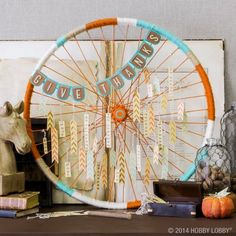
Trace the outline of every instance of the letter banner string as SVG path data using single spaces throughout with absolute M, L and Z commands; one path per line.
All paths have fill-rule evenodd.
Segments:
M 137 79 L 142 71 L 149 62 L 154 54 L 155 49 L 156 51 L 156 46 L 161 40 L 161 36 L 151 29 L 143 40 L 140 46 L 133 56 L 122 68 L 118 70 L 109 78 L 102 80 L 98 81 L 96 85 L 97 91 L 101 96 L 108 96 L 111 92 L 113 87 L 116 91 L 120 89 L 124 86 L 126 80 L 132 80 Z M 62 84 L 50 78 L 39 70 L 37 70 L 31 77 L 30 82 L 35 86 L 42 86 L 42 89 L 45 94 L 51 96 L 56 95 L 58 99 L 67 100 L 72 97 L 75 102 L 81 102 L 85 98 L 86 94 L 85 87 L 83 86 L 73 86 Z M 152 94 L 151 90 L 151 86 L 149 86 L 149 95 Z

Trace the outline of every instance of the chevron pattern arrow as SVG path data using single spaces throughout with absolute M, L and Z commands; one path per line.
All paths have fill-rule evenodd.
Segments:
M 51 130 L 51 146 L 52 158 L 52 162 L 56 161 L 54 162 L 59 163 L 58 147 L 58 133 L 56 128 L 54 127 L 52 127 Z
M 78 135 L 77 122 L 75 120 L 71 120 L 70 123 L 70 130 L 71 146 L 71 152 L 72 154 L 77 153 L 78 147 Z
M 175 144 L 176 142 L 176 125 L 175 121 L 170 121 L 169 124 L 169 139 L 171 143 Z
M 47 130 L 49 130 L 49 129 L 54 127 L 54 123 L 53 116 L 52 112 L 50 111 L 47 116 Z
M 129 155 L 129 170 L 132 181 L 135 181 L 136 179 L 136 155 L 134 151 L 132 150 Z
M 99 190 L 100 188 L 100 163 L 96 163 L 96 173 L 95 177 L 96 181 L 96 190 Z
M 111 150 L 110 151 L 110 167 L 115 167 L 116 165 L 116 153 L 113 149 Z
M 124 185 L 125 181 L 125 159 L 124 154 L 125 153 L 121 152 L 120 151 L 118 159 L 119 161 L 119 183 L 123 183 Z
M 86 153 L 82 145 L 81 147 L 80 145 L 79 150 L 79 168 L 81 171 L 85 171 L 86 169 Z
M 153 152 L 153 164 L 159 165 L 158 164 L 158 163 L 160 155 L 160 146 L 157 144 L 155 144 Z
M 134 94 L 133 99 L 133 114 L 132 116 L 134 123 L 135 121 L 140 122 L 140 96 L 138 91 L 137 90 Z
M 102 186 L 103 188 L 107 188 L 108 183 L 107 178 L 107 155 L 108 154 L 104 153 L 102 161 L 102 168 L 101 166 L 102 170 L 101 170 Z
M 161 97 L 161 109 L 162 113 L 166 113 L 167 112 L 168 102 L 168 98 L 166 94 L 163 94 Z
M 155 115 L 154 110 L 152 105 L 149 105 L 148 108 L 149 126 L 149 135 L 154 133 L 155 131 Z
M 163 144 L 163 123 L 161 119 L 159 118 L 157 126 L 158 130 L 158 137 L 157 135 L 158 144 L 161 145 Z
M 143 71 L 144 75 L 144 82 L 147 84 L 150 80 L 150 72 L 146 67 Z
M 186 112 L 184 112 L 183 117 L 182 130 L 183 131 L 185 132 L 188 131 L 188 117 Z
M 143 114 L 143 130 L 144 136 L 145 138 L 149 137 L 149 122 L 148 117 L 149 119 L 148 115 L 148 111 L 144 111 Z
M 149 185 L 150 181 L 150 161 L 148 156 L 146 159 L 145 167 L 145 171 L 144 180 L 145 185 Z
M 180 102 L 177 107 L 178 112 L 177 113 L 177 119 L 183 121 L 184 117 L 185 106 L 184 102 Z
M 173 69 L 172 68 L 168 68 L 168 93 L 171 94 L 173 93 L 174 89 L 174 84 Z
M 84 115 L 84 146 L 86 151 L 90 150 L 89 149 L 89 115 L 90 114 L 86 113 Z
M 92 180 L 93 182 L 94 178 L 94 158 L 92 150 L 89 150 L 87 153 L 87 166 L 86 175 L 87 179 Z

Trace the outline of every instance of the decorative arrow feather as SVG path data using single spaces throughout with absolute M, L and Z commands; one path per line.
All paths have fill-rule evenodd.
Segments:
M 183 121 L 184 117 L 185 106 L 184 102 L 180 102 L 178 105 L 177 110 L 178 110 L 177 115 L 177 119 Z
M 89 149 L 89 115 L 90 114 L 86 113 L 84 115 L 84 147 L 87 152 Z
M 80 146 L 79 149 L 79 169 L 83 171 L 87 170 L 86 169 L 86 154 L 83 146 Z
M 169 124 L 169 139 L 171 143 L 175 144 L 176 142 L 176 125 L 175 121 L 170 121 Z
M 110 167 L 115 167 L 116 165 L 116 153 L 113 149 L 111 150 L 110 151 Z
M 66 178 L 70 178 L 72 176 L 71 169 L 71 163 L 68 161 L 66 161 L 65 164 L 65 176 Z
M 51 111 L 50 111 L 47 116 L 47 130 L 48 130 L 53 127 L 54 127 L 53 115 Z
M 97 162 L 96 165 L 96 177 L 95 175 L 96 183 L 96 190 L 99 190 L 100 186 L 100 163 Z
M 159 117 L 158 124 L 158 137 L 157 135 L 158 140 L 158 144 L 161 145 L 163 144 L 163 123 L 161 119 Z
M 124 185 L 125 181 L 125 160 L 124 153 L 122 152 L 120 152 L 119 156 L 118 160 L 119 158 L 119 183 L 123 183 Z
M 102 170 L 101 170 L 102 186 L 103 188 L 107 188 L 107 183 L 108 185 L 107 178 L 107 155 L 108 154 L 104 153 L 102 161 L 102 168 L 101 166 Z
M 51 142 L 52 158 L 52 162 L 56 161 L 54 162 L 59 163 L 58 150 L 58 133 L 56 128 L 52 127 L 51 128 Z
M 77 122 L 75 120 L 71 120 L 70 123 L 70 129 L 71 145 L 71 151 L 72 155 L 73 153 L 77 153 L 78 145 L 78 137 Z
M 65 121 L 60 120 L 58 123 L 59 129 L 59 136 L 60 138 L 64 138 L 66 135 L 65 125 Z
M 155 115 L 154 110 L 152 105 L 149 105 L 148 108 L 149 125 L 149 135 L 155 132 Z
M 138 91 L 137 90 L 134 94 L 133 99 L 133 116 L 132 116 L 134 123 L 135 121 L 140 122 L 140 96 Z
M 87 179 L 89 179 L 93 181 L 94 179 L 94 160 L 93 153 L 90 149 L 87 153 L 87 166 L 86 175 Z
M 149 185 L 150 181 L 150 161 L 148 156 L 146 159 L 145 168 L 144 183 L 147 185 Z
M 149 112 L 145 111 L 143 113 L 143 130 L 144 136 L 145 138 L 149 137 L 149 122 L 148 117 L 149 119 L 148 114 L 148 113 Z
M 162 113 L 166 113 L 167 112 L 168 98 L 166 94 L 163 94 L 161 97 L 161 111 Z
M 106 146 L 107 148 L 111 148 L 111 113 L 106 113 Z

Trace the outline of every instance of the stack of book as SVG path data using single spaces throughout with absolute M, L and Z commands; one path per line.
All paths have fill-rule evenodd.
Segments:
M 37 213 L 39 210 L 39 192 L 27 192 L 27 191 L 22 193 L 10 194 L 6 196 L 0 196 L 0 217 L 15 218 Z

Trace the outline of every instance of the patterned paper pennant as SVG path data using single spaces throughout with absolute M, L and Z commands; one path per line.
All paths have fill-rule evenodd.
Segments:
M 155 144 L 153 152 L 153 164 L 159 165 L 158 164 L 159 159 L 160 157 L 160 145 L 156 144 Z
M 149 123 L 149 135 L 155 132 L 155 115 L 154 110 L 152 105 L 151 103 L 148 107 L 148 111 Z
M 139 172 L 141 172 L 141 148 L 140 144 L 137 144 L 136 147 L 136 156 L 137 170 Z
M 150 181 L 150 161 L 148 156 L 146 159 L 145 168 L 144 183 L 147 185 L 149 185 Z
M 77 122 L 75 120 L 71 120 L 70 123 L 70 130 L 71 146 L 71 152 L 72 154 L 77 153 L 78 145 L 78 137 Z
M 85 171 L 86 169 L 86 153 L 83 146 L 80 146 L 79 149 L 79 168 L 81 171 Z
M 87 152 L 89 149 L 89 115 L 90 114 L 86 113 L 84 115 L 84 147 Z
M 119 180 L 120 172 L 119 168 L 115 168 L 115 174 L 114 183 L 118 184 L 120 181 Z
M 103 188 L 107 188 L 107 183 L 108 185 L 107 178 L 107 155 L 108 154 L 104 153 L 102 161 L 102 168 L 101 166 L 102 170 L 101 170 L 102 186 Z
M 164 179 L 168 179 L 169 167 L 169 161 L 168 152 L 169 152 L 167 147 L 165 146 L 163 146 L 162 153 L 162 171 L 161 178 Z
M 43 144 L 43 146 L 44 154 L 48 154 L 48 144 L 46 135 L 46 131 L 44 130 Z
M 184 131 L 184 132 L 188 131 L 188 117 L 186 112 L 184 112 L 182 126 L 182 131 Z
M 147 86 L 147 96 L 150 97 L 148 98 L 153 97 L 153 85 L 150 83 L 148 83 Z
M 49 129 L 54 127 L 54 123 L 53 116 L 52 112 L 50 111 L 47 116 L 47 130 L 49 130 Z
M 56 128 L 52 127 L 51 130 L 51 142 L 52 162 L 56 161 L 54 162 L 59 163 L 58 148 L 58 133 Z
M 86 174 L 86 178 L 92 180 L 93 182 L 94 178 L 94 158 L 92 150 L 89 150 L 87 153 L 87 167 Z
M 92 150 L 94 154 L 97 153 L 98 149 L 98 139 L 96 135 L 93 142 L 93 145 Z
M 95 177 L 96 181 L 96 190 L 99 190 L 100 186 L 100 164 L 98 161 L 96 164 L 96 173 Z
M 173 93 L 174 89 L 174 84 L 173 69 L 172 68 L 168 68 L 168 93 L 171 94 Z
M 178 110 L 177 115 L 177 119 L 183 121 L 184 117 L 185 106 L 184 102 L 180 102 L 178 105 L 177 110 Z
M 59 130 L 59 136 L 60 138 L 64 138 L 66 135 L 65 125 L 65 121 L 61 120 L 58 122 Z
M 175 121 L 170 121 L 169 124 L 169 139 L 171 143 L 175 144 L 176 142 L 176 125 Z
M 129 170 L 132 181 L 135 181 L 136 179 L 136 155 L 134 151 L 131 151 L 129 157 Z
M 106 121 L 106 146 L 107 148 L 111 148 L 111 113 L 106 113 L 106 119 L 105 117 Z
M 167 94 L 162 94 L 161 99 L 161 111 L 162 113 L 166 113 L 167 111 L 168 103 L 168 99 Z
M 119 161 L 119 183 L 123 183 L 124 185 L 125 181 L 125 159 L 124 154 L 125 153 L 121 152 L 120 151 L 118 159 Z
M 159 116 L 158 125 L 158 137 L 157 135 L 158 144 L 162 145 L 163 143 L 163 123 L 161 119 L 160 118 Z
M 134 123 L 135 121 L 140 122 L 140 96 L 138 91 L 136 91 L 133 97 L 133 116 L 132 116 Z
M 110 151 L 110 167 L 115 167 L 116 165 L 116 153 L 113 149 L 111 150 Z
M 65 164 L 65 176 L 66 178 L 70 178 L 72 176 L 71 169 L 71 163 L 68 161 L 66 161 Z
M 149 137 L 149 122 L 148 117 L 149 119 L 148 114 L 148 113 L 149 112 L 145 111 L 143 113 L 143 130 L 144 136 L 145 138 Z

